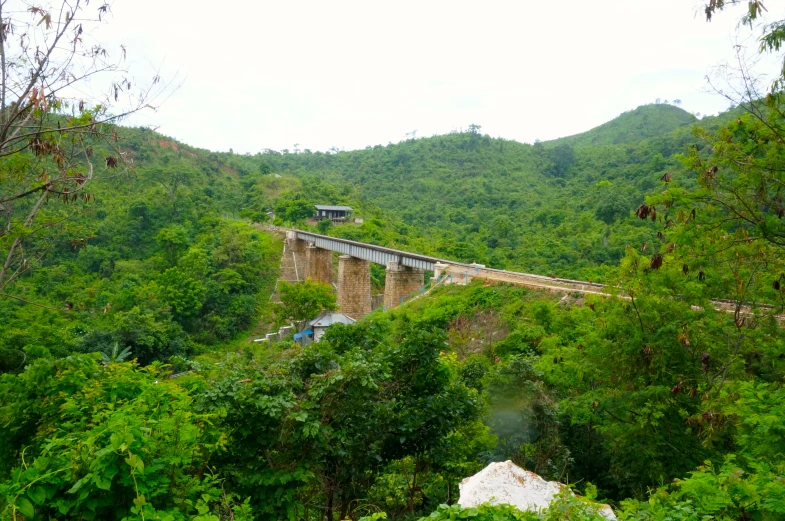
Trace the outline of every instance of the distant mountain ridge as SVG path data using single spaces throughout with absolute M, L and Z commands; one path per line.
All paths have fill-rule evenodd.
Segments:
M 668 104 L 650 104 L 640 106 L 633 110 L 623 113 L 617 117 L 599 126 L 585 132 L 545 142 L 546 145 L 559 145 L 582 146 L 628 144 L 669 133 L 679 128 L 694 124 L 699 120 L 690 113 L 676 106 Z

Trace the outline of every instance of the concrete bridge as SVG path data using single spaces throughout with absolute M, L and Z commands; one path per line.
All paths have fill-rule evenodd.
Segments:
M 384 305 L 387 309 L 395 307 L 407 298 L 424 289 L 424 271 L 432 271 L 437 282 L 443 284 L 467 284 L 474 279 L 511 283 L 517 285 L 551 292 L 607 295 L 606 286 L 599 284 L 488 268 L 482 265 L 462 263 L 344 239 L 291 229 L 281 228 L 267 225 L 266 229 L 286 233 L 284 259 L 292 264 L 295 280 L 311 279 L 333 285 L 332 251 L 339 253 L 337 289 L 337 302 L 341 312 L 358 320 L 372 311 L 370 275 L 370 262 L 386 267 Z

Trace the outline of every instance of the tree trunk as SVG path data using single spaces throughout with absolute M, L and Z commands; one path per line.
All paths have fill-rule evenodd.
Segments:
M 340 520 L 338 521 L 342 521 L 348 519 L 348 512 L 350 504 L 350 502 L 344 500 L 344 501 L 341 506 L 341 511 Z
M 414 496 L 416 492 L 417 483 L 417 479 L 418 461 L 415 461 L 413 472 L 412 483 L 410 487 L 407 507 L 409 512 L 412 513 L 414 510 Z

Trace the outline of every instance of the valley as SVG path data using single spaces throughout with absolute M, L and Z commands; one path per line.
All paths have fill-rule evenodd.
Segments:
M 250 72 L 222 53 L 219 91 L 203 73 L 225 43 L 206 35 L 196 90 L 179 90 L 157 70 L 149 85 L 139 85 L 125 47 L 113 55 L 92 41 L 113 12 L 109 4 L 10 7 L 0 3 L 0 521 L 54 520 L 184 521 L 774 521 L 785 517 L 785 254 L 785 72 L 764 91 L 742 66 L 743 88 L 719 92 L 731 107 L 703 118 L 682 108 L 682 101 L 644 103 L 582 133 L 531 143 L 489 135 L 478 122 L 443 133 L 352 149 L 263 148 L 297 124 L 308 137 L 339 106 L 338 137 L 364 118 L 404 117 L 409 108 L 366 98 L 395 80 L 390 72 L 368 88 L 378 62 L 394 71 L 399 55 L 375 52 L 382 20 L 361 40 L 348 30 L 352 51 L 367 45 L 376 61 L 336 55 L 309 63 L 315 51 L 342 39 L 340 28 L 306 52 L 277 35 L 306 77 L 288 72 L 272 53 L 255 66 L 271 77 L 239 86 Z M 485 68 L 502 52 L 471 32 L 470 44 L 457 62 L 473 81 L 412 83 L 411 95 L 454 89 L 444 100 L 418 101 L 419 113 L 480 114 L 490 106 L 517 115 L 494 129 L 530 124 L 544 100 L 510 87 L 493 99 L 480 96 L 494 81 L 474 81 L 473 48 Z M 253 153 L 196 148 L 139 123 L 161 95 L 178 111 L 197 92 L 185 134 L 237 139 L 236 148 L 261 135 Z M 762 30 L 756 54 L 778 54 L 785 39 L 785 20 L 762 24 L 763 4 L 711 1 L 698 13 L 708 19 L 741 8 L 740 28 Z M 649 81 L 678 82 L 684 63 L 656 69 L 659 51 L 590 78 L 611 92 L 612 74 L 650 65 Z M 600 99 L 576 97 L 550 109 L 551 120 L 573 129 Z M 407 81 L 438 71 L 454 52 L 423 40 L 414 46 L 429 58 Z M 260 41 L 281 26 L 308 42 L 324 20 L 294 29 L 292 19 L 266 18 Z M 183 9 L 167 28 L 185 42 L 199 25 L 177 26 L 200 13 Z M 281 105 L 250 125 L 257 103 L 273 93 Z M 102 98 L 85 93 L 100 86 L 103 72 L 118 75 Z M 511 93 L 530 104 L 531 119 L 511 110 Z M 363 80 L 332 92 L 334 74 Z M 305 96 L 310 82 L 318 85 L 322 99 Z M 637 44 L 615 38 L 614 53 Z M 208 118 L 220 101 L 221 123 Z M 559 21 L 575 15 L 569 2 Z M 370 136 L 375 125 L 356 130 Z

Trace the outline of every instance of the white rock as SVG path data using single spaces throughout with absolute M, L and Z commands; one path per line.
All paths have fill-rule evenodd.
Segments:
M 559 493 L 564 485 L 558 482 L 551 482 L 545 480 L 535 473 L 522 469 L 510 461 L 492 463 L 478 473 L 463 480 L 460 484 L 460 496 L 457 504 L 464 508 L 474 507 L 486 503 L 493 505 L 506 504 L 513 506 L 522 511 L 541 511 L 548 508 L 555 495 Z M 599 505 L 598 512 L 608 519 L 617 519 L 609 505 Z

